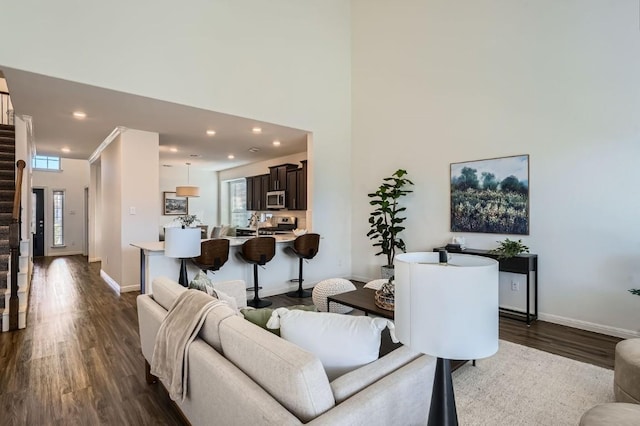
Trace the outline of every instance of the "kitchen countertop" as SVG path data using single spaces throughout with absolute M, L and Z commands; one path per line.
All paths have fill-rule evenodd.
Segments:
M 164 241 L 157 241 L 154 242 L 131 243 L 131 247 L 132 246 L 151 252 L 164 252 Z M 288 243 L 294 241 L 296 237 L 293 233 L 290 233 L 282 235 L 272 235 L 276 240 L 276 244 Z M 251 238 L 255 238 L 255 236 L 249 236 L 245 237 L 224 237 L 230 241 L 230 247 L 237 247 L 242 245 L 246 241 Z M 209 239 L 204 239 L 201 241 L 205 241 Z

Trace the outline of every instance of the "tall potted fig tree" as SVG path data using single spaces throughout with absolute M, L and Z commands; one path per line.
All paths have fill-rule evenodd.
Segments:
M 390 278 L 394 275 L 393 262 L 397 250 L 406 251 L 405 242 L 398 236 L 405 228 L 401 225 L 407 218 L 400 216 L 402 212 L 406 211 L 406 207 L 402 207 L 398 204 L 401 198 L 411 192 L 406 187 L 414 183 L 406 178 L 407 170 L 399 169 L 390 177 L 386 177 L 376 192 L 369 193 L 370 205 L 376 207 L 369 216 L 370 229 L 366 236 L 375 241 L 373 245 L 381 250 L 375 255 L 385 255 L 388 263 L 382 267 L 382 278 Z

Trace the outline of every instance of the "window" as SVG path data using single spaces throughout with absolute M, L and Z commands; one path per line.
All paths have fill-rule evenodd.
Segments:
M 60 157 L 52 156 L 45 156 L 37 155 L 33 157 L 32 163 L 32 167 L 35 169 L 60 171 Z
M 243 178 L 225 182 L 228 191 L 226 199 L 223 202 L 226 208 L 224 209 L 226 214 L 223 216 L 231 226 L 235 226 L 246 227 L 250 215 L 246 208 L 246 180 Z
M 53 247 L 64 246 L 64 223 L 63 219 L 64 207 L 64 199 L 65 193 L 61 190 L 54 190 L 53 193 Z

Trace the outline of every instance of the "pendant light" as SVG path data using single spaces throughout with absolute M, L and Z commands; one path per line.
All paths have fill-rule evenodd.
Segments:
M 190 186 L 190 167 L 191 163 L 187 162 L 186 164 L 188 168 L 188 182 L 186 186 L 176 186 L 176 196 L 183 197 L 199 197 L 199 186 Z

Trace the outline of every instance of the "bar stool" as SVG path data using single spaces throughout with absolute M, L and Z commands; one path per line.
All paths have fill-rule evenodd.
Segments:
M 255 308 L 262 308 L 271 305 L 272 301 L 263 300 L 259 298 L 258 292 L 261 287 L 258 286 L 258 265 L 263 266 L 273 258 L 275 254 L 275 238 L 271 237 L 255 237 L 244 242 L 239 252 L 237 253 L 238 257 L 248 263 L 253 264 L 254 285 L 253 289 L 254 293 L 254 298 L 246 303 Z
M 228 261 L 230 242 L 228 239 L 220 238 L 222 239 L 216 239 L 206 240 L 201 242 L 201 255 L 192 259 L 193 263 L 206 273 L 208 271 L 217 271 Z
M 297 290 L 286 293 L 287 296 L 291 297 L 302 298 L 311 297 L 312 292 L 308 290 L 304 290 L 302 287 L 303 279 L 303 261 L 314 258 L 318 251 L 320 235 L 315 233 L 309 233 L 297 237 L 294 241 L 293 247 L 287 247 L 286 250 L 299 258 L 299 278 L 290 280 L 292 282 L 298 282 L 299 284 Z

